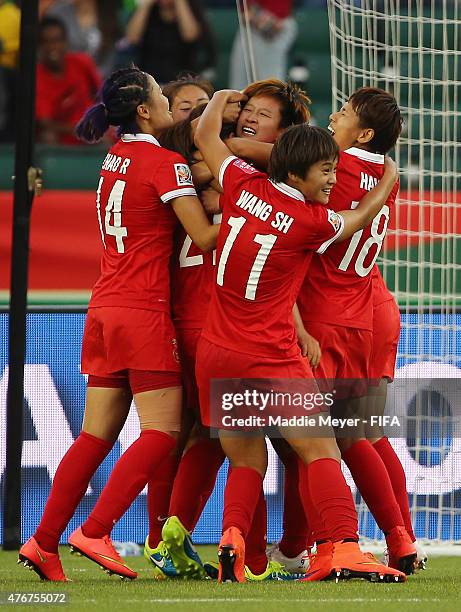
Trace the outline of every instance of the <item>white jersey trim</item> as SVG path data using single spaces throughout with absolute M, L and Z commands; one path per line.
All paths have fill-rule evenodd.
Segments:
M 366 150 L 355 147 L 352 147 L 344 151 L 346 153 L 362 160 L 380 164 L 384 164 L 384 155 L 370 152 Z
M 177 189 L 167 192 L 160 196 L 160 199 L 165 203 L 172 199 L 183 196 L 197 196 L 195 188 L 191 187 Z
M 138 133 L 136 134 L 123 134 L 121 140 L 126 143 L 135 142 L 149 142 L 157 146 L 161 147 L 159 142 L 153 135 L 142 133 Z
M 344 220 L 342 216 L 336 213 L 335 214 L 339 217 L 340 221 L 340 226 L 339 228 L 333 237 L 326 241 L 318 248 L 316 252 L 320 254 L 323 254 L 331 244 L 337 240 L 337 239 L 342 233 L 344 229 Z
M 302 192 L 282 182 L 276 182 L 270 179 L 269 181 L 275 188 L 281 192 L 302 202 L 305 203 L 305 198 Z
M 230 164 L 234 160 L 239 159 L 235 156 L 231 155 L 224 159 L 224 160 L 221 165 L 219 172 L 218 179 L 219 184 L 223 189 L 223 180 L 225 171 Z

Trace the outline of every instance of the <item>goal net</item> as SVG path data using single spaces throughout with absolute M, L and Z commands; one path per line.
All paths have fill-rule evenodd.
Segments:
M 392 439 L 406 472 L 414 526 L 418 540 L 450 545 L 461 539 L 461 455 L 460 432 L 444 424 L 442 417 L 460 410 L 459 378 L 461 374 L 461 226 L 460 156 L 461 3 L 455 0 L 328 0 L 332 71 L 332 108 L 339 108 L 354 90 L 362 86 L 377 86 L 393 92 L 406 118 L 404 130 L 393 155 L 400 169 L 401 191 L 382 252 L 378 261 L 387 284 L 399 303 L 402 322 L 395 387 L 403 384 L 404 408 L 409 418 L 406 429 L 406 438 Z M 357 493 L 359 506 L 361 535 L 376 542 L 383 537 Z M 427 380 L 441 379 L 435 390 L 427 391 Z

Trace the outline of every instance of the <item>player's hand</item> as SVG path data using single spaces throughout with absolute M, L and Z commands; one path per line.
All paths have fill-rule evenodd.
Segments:
M 305 330 L 298 330 L 297 333 L 298 339 L 298 343 L 301 349 L 302 355 L 308 359 L 310 364 L 313 368 L 317 367 L 320 362 L 321 356 L 321 350 L 318 341 Z
M 241 102 L 246 101 L 247 97 L 239 91 L 235 90 L 221 90 L 215 94 L 224 97 L 226 101 L 226 105 L 224 109 L 222 118 L 224 123 L 232 123 L 236 122 L 240 113 L 241 107 Z
M 384 168 L 385 172 L 392 173 L 394 174 L 394 179 L 397 180 L 398 176 L 398 168 L 395 162 L 391 157 L 386 155 L 384 161 Z
M 200 199 L 205 210 L 209 214 L 216 214 L 221 212 L 220 203 L 219 199 L 220 194 L 212 188 L 209 188 L 202 191 L 200 195 Z

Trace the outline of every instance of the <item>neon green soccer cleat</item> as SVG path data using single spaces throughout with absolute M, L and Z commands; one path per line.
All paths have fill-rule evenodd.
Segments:
M 267 581 L 291 581 L 299 579 L 300 577 L 304 577 L 305 574 L 294 574 L 286 571 L 281 563 L 271 560 L 269 560 L 266 569 L 262 574 L 257 575 L 253 574 L 247 566 L 245 566 L 245 577 L 248 582 Z
M 169 551 L 162 540 L 156 548 L 149 548 L 148 537 L 146 537 L 144 548 L 144 556 L 148 562 L 153 566 L 153 575 L 155 579 L 160 580 L 171 578 L 177 578 L 178 574 L 177 570 L 169 554 Z
M 203 579 L 207 577 L 203 564 L 198 554 L 193 545 L 190 534 L 181 523 L 178 517 L 172 515 L 165 523 L 162 530 L 162 537 L 174 566 L 176 568 L 178 576 L 184 578 Z

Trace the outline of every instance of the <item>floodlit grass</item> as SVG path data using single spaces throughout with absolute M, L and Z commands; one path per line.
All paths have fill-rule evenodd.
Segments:
M 123 582 L 114 576 L 109 577 L 87 559 L 70 555 L 67 548 L 62 547 L 61 551 L 64 568 L 72 583 L 64 584 L 41 582 L 35 574 L 16 564 L 17 552 L 0 552 L 0 589 L 4 602 L 6 593 L 66 593 L 69 600 L 64 609 L 80 610 L 92 608 L 102 611 L 143 610 L 222 610 L 278 612 L 286 610 L 290 612 L 313 609 L 323 612 L 332 610 L 345 611 L 359 610 L 394 611 L 419 610 L 423 612 L 435 610 L 440 611 L 453 611 L 461 609 L 461 557 L 430 558 L 427 570 L 412 577 L 404 584 L 372 584 L 362 581 L 334 583 L 297 583 L 275 582 L 256 584 L 230 584 L 222 585 L 209 581 L 156 581 L 151 578 L 151 572 L 143 557 L 128 558 L 129 565 L 139 572 L 139 578 L 132 582 Z M 198 547 L 202 558 L 208 559 L 215 555 L 215 547 Z M 49 606 L 40 605 L 40 610 Z

